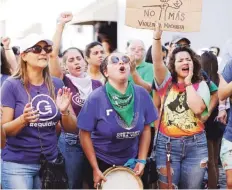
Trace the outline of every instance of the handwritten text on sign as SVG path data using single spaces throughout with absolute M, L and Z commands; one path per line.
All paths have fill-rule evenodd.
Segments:
M 144 1 L 138 0 L 127 0 L 126 17 L 126 25 L 137 28 L 141 28 L 154 29 L 157 23 L 161 23 L 163 30 L 173 31 L 188 32 L 199 31 L 200 29 L 201 16 L 202 0 L 142 0 Z

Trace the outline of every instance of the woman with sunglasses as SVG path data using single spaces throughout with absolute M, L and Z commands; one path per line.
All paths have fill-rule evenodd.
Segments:
M 107 82 L 104 86 L 97 89 L 89 96 L 78 116 L 78 127 L 80 130 L 80 141 L 89 163 L 89 165 L 86 170 L 86 174 L 90 188 L 97 187 L 101 181 L 105 179 L 102 173 L 103 172 L 114 165 L 118 166 L 123 165 L 130 159 L 137 159 L 133 168 L 137 175 L 142 175 L 146 160 L 150 142 L 150 124 L 157 119 L 157 112 L 150 96 L 146 90 L 141 87 L 128 82 L 128 80 L 130 73 L 130 58 L 122 53 L 113 53 L 105 58 L 100 67 L 101 73 L 105 77 Z
M 34 34 L 28 36 L 22 41 L 21 48 L 20 62 L 19 69 L 14 76 L 9 78 L 5 81 L 1 91 L 2 95 L 1 100 L 3 108 L 2 124 L 7 136 L 7 141 L 6 146 L 2 152 L 2 185 L 4 189 L 41 189 L 39 174 L 40 166 L 40 156 L 44 155 L 49 162 L 55 162 L 58 155 L 56 129 L 56 125 L 60 120 L 65 130 L 72 132 L 76 130 L 76 117 L 70 112 L 73 112 L 70 104 L 72 94 L 68 88 L 64 87 L 62 81 L 57 78 L 51 78 L 48 65 L 49 59 L 49 54 L 52 50 L 52 42 Z
M 201 116 L 207 115 L 210 98 L 210 95 L 208 87 L 205 81 L 202 81 L 201 72 L 201 66 L 194 52 L 187 47 L 178 47 L 173 51 L 169 61 L 169 71 L 163 61 L 161 40 L 162 32 L 159 26 L 157 30 L 154 32 L 152 54 L 154 66 L 154 72 L 156 87 L 161 99 L 163 110 L 160 125 L 160 132 L 158 133 L 156 149 L 156 160 L 159 176 L 159 180 L 158 184 L 160 189 L 174 188 L 193 189 L 200 189 L 207 166 L 208 157 L 207 142 L 204 130 L 204 125 L 201 120 Z M 167 159 L 168 153 L 172 162 Z M 166 101 L 164 103 L 164 98 L 167 93 Z M 167 166 L 166 163 L 170 163 L 170 167 Z M 171 179 L 171 184 L 169 183 Z
M 85 68 L 86 64 L 82 51 L 77 48 L 73 47 L 69 48 L 63 52 L 62 59 L 62 63 L 67 69 L 69 74 L 63 73 L 58 60 L 59 46 L 61 39 L 64 26 L 68 22 L 72 20 L 72 14 L 67 12 L 63 12 L 58 19 L 58 23 L 56 32 L 54 36 L 54 48 L 51 54 L 50 66 L 52 75 L 58 77 L 63 80 L 64 84 L 71 89 L 73 95 L 71 103 L 77 117 L 85 101 L 91 92 L 98 87 L 102 86 L 101 82 L 96 80 L 92 80 L 89 75 L 85 72 Z M 65 164 L 66 172 L 68 176 L 69 184 L 69 189 L 81 189 L 83 180 L 83 169 L 85 158 L 82 148 L 80 144 L 78 132 L 76 133 L 68 133 L 62 129 L 58 145 L 60 149 L 66 160 Z

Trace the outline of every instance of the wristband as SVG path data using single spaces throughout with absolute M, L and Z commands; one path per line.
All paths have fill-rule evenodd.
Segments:
M 10 48 L 4 48 L 4 50 L 13 50 Z
M 161 38 L 154 38 L 153 36 L 153 39 L 159 41 L 157 40 L 161 40 Z
M 222 104 L 223 105 L 219 105 L 218 107 L 218 111 L 221 111 L 226 110 L 226 106 Z
M 136 161 L 145 165 L 146 165 L 146 160 L 142 160 L 138 159 Z

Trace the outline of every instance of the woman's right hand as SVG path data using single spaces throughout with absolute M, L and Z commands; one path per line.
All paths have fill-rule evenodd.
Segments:
M 34 123 L 38 121 L 39 119 L 39 110 L 34 110 L 31 104 L 32 103 L 27 103 L 24 108 L 23 114 L 20 117 L 20 119 L 24 125 L 25 125 L 29 123 Z
M 73 17 L 73 14 L 70 12 L 62 12 L 59 16 L 57 20 L 59 24 L 60 23 L 63 24 L 63 25 L 71 21 Z
M 156 27 L 154 31 L 153 38 L 156 39 L 161 39 L 162 33 L 163 32 L 161 28 L 161 23 L 158 23 L 157 22 Z
M 94 187 L 97 188 L 100 186 L 102 179 L 105 183 L 106 181 L 106 179 L 103 174 L 100 170 L 101 169 L 97 169 L 93 170 L 93 177 L 94 183 Z
M 11 42 L 10 38 L 6 37 L 5 37 L 1 39 L 1 43 L 2 43 L 4 48 L 7 49 L 11 48 L 10 47 L 10 42 Z
M 227 114 L 226 110 L 222 110 L 218 112 L 217 120 L 223 124 L 226 125 L 227 123 Z

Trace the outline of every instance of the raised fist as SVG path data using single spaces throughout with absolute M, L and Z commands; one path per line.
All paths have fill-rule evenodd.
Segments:
M 3 37 L 1 40 L 2 45 L 3 43 L 4 48 L 9 48 L 10 44 L 10 38 L 8 37 Z
M 61 16 L 59 16 L 57 21 L 62 24 L 65 24 L 71 21 L 73 17 L 73 14 L 70 12 L 64 12 L 59 15 Z

